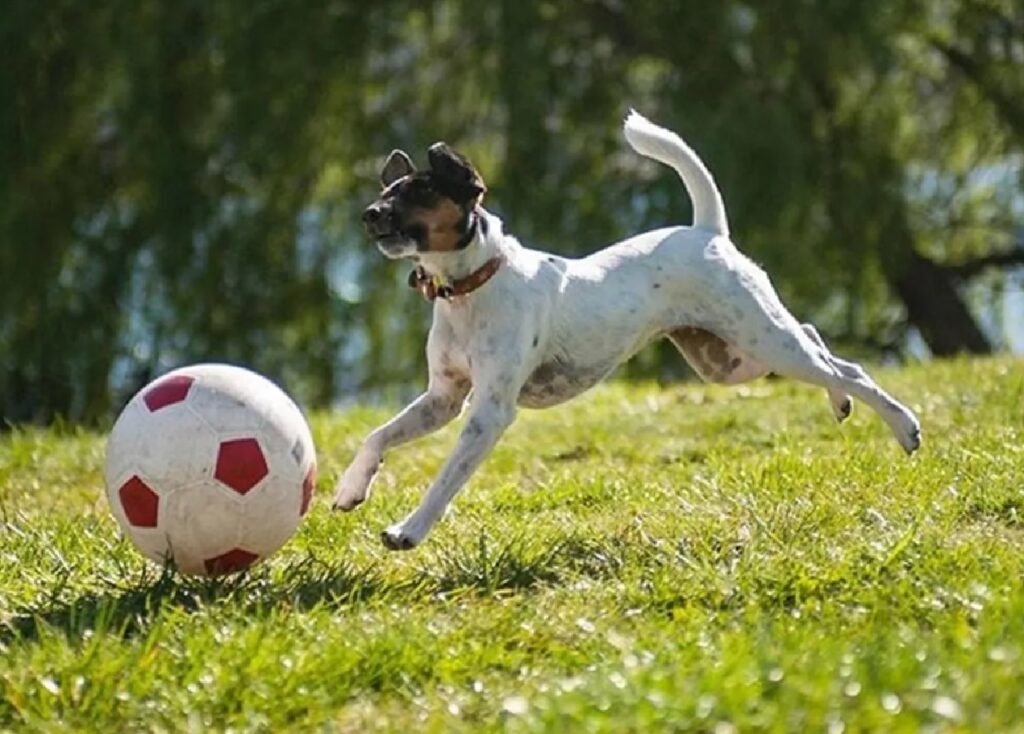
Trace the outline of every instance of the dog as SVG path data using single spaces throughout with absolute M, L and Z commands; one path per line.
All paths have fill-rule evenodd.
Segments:
M 453 452 L 413 513 L 382 531 L 382 543 L 391 550 L 409 550 L 421 542 L 515 418 L 518 407 L 545 408 L 564 402 L 592 387 L 655 338 L 668 338 L 702 379 L 716 383 L 739 384 L 770 372 L 825 387 L 838 422 L 851 414 L 851 396 L 869 405 L 887 424 L 908 455 L 921 445 L 920 424 L 913 413 L 878 386 L 860 365 L 834 356 L 812 325 L 799 323 L 782 304 L 765 272 L 739 251 L 730 239 L 724 202 L 707 167 L 680 137 L 631 111 L 624 123 L 625 138 L 636 152 L 674 168 L 693 202 L 693 225 L 668 227 L 639 234 L 583 258 L 573 259 L 526 248 L 503 230 L 503 221 L 482 207 L 486 186 L 472 163 L 442 142 L 428 149 L 429 170 L 417 170 L 407 154 L 395 149 L 381 169 L 382 194 L 363 213 L 364 225 L 385 257 L 416 262 L 409 283 L 433 302 L 433 321 L 426 344 L 429 373 L 427 390 L 391 420 L 369 434 L 338 481 L 332 507 L 348 512 L 365 501 L 386 451 L 444 427 L 468 406 L 468 417 Z

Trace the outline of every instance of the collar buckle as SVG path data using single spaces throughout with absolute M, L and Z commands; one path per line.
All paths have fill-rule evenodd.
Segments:
M 504 262 L 504 257 L 499 255 L 490 259 L 479 268 L 463 278 L 454 280 L 450 283 L 445 283 L 436 276 L 432 276 L 421 266 L 416 267 L 410 274 L 408 280 L 408 285 L 420 291 L 423 296 L 428 302 L 432 302 L 439 298 L 450 300 L 455 297 L 467 295 L 482 286 L 494 276 Z

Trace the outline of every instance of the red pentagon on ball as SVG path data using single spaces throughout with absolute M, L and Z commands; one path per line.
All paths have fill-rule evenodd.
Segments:
M 194 381 L 193 377 L 186 375 L 175 375 L 161 380 L 146 392 L 142 398 L 151 412 L 155 412 L 169 405 L 185 400 Z
M 119 497 L 126 516 L 130 524 L 137 527 L 146 527 L 150 528 L 157 527 L 159 499 L 157 494 L 137 476 L 133 476 L 118 489 Z
M 242 549 L 236 548 L 204 561 L 205 569 L 208 575 L 226 574 L 239 571 L 249 567 L 260 557 L 256 554 Z
M 266 460 L 257 440 L 252 438 L 223 441 L 219 446 L 215 474 L 216 479 L 236 492 L 244 495 L 259 483 L 269 472 Z
M 307 473 L 302 485 L 302 496 L 300 508 L 300 516 L 304 516 L 308 511 L 312 498 L 315 485 L 316 475 L 316 466 L 312 465 Z

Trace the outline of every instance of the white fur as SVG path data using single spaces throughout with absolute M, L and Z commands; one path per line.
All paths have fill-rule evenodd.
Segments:
M 426 536 L 453 498 L 514 419 L 518 407 L 547 407 L 568 400 L 594 385 L 653 339 L 675 333 L 680 349 L 705 378 L 733 384 L 771 371 L 826 387 L 839 420 L 849 412 L 848 394 L 864 401 L 883 418 L 907 453 L 918 448 L 920 429 L 915 415 L 879 388 L 859 366 L 832 356 L 812 326 L 800 324 L 782 305 L 766 274 L 731 243 L 722 199 L 709 172 L 693 151 L 674 134 L 633 113 L 625 123 L 625 136 L 635 150 L 677 169 L 694 203 L 695 226 L 665 228 L 640 234 L 579 260 L 523 248 L 514 237 L 504 234 L 500 219 L 481 210 L 487 221 L 472 245 L 457 253 L 419 253 L 420 266 L 448 281 L 463 277 L 499 254 L 506 263 L 486 285 L 467 296 L 435 302 L 433 323 L 428 338 L 429 383 L 426 392 L 393 419 L 370 434 L 339 482 L 333 506 L 348 511 L 364 501 L 386 450 L 441 428 L 458 415 L 469 395 L 469 417 L 454 451 L 418 507 L 409 517 L 385 530 L 383 540 L 390 549 L 412 548 Z M 716 334 L 721 340 L 687 342 L 685 326 Z M 713 370 L 701 369 L 709 349 L 729 359 Z
M 694 151 L 676 134 L 652 123 L 632 109 L 624 124 L 624 135 L 634 150 L 648 157 L 663 163 L 675 169 L 681 178 L 693 204 L 694 214 L 693 227 L 705 229 L 721 235 L 729 235 L 729 229 L 724 206 L 720 193 L 709 171 Z

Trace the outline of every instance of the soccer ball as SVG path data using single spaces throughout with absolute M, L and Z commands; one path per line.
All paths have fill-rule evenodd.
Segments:
M 218 364 L 203 364 L 180 368 L 153 381 L 138 392 L 121 412 L 108 439 L 105 474 L 107 499 L 122 530 L 146 557 L 161 564 L 170 561 L 183 573 L 208 576 L 239 571 L 276 552 L 293 534 L 310 507 L 316 474 L 315 450 L 309 428 L 298 407 L 281 389 L 262 376 L 240 367 Z

